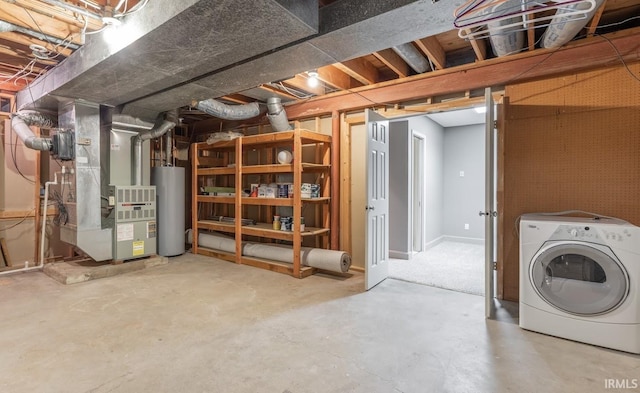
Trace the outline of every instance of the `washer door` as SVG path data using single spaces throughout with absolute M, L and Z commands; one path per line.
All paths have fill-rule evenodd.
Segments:
M 554 307 L 568 313 L 584 316 L 592 316 L 606 313 L 618 307 L 626 298 L 629 291 L 629 280 L 625 269 L 608 247 L 587 243 L 565 242 L 551 242 L 545 244 L 532 259 L 530 271 L 530 279 L 534 288 L 543 299 Z

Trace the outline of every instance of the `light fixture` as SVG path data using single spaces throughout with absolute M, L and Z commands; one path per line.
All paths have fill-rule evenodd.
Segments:
M 307 83 L 309 87 L 314 88 L 318 86 L 319 84 L 318 76 L 318 72 L 315 70 L 311 71 L 309 71 L 307 72 L 308 76 Z
M 101 19 L 104 25 L 105 24 L 107 26 L 118 26 L 122 24 L 122 21 L 119 19 L 112 17 L 111 17 L 106 16 Z
M 478 106 L 473 108 L 476 113 L 481 114 L 486 113 L 486 106 Z

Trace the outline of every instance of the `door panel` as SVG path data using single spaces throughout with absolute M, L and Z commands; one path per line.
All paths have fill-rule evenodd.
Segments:
M 366 209 L 366 232 L 367 236 L 365 254 L 366 263 L 365 268 L 365 287 L 367 291 L 388 277 L 388 245 L 389 241 L 388 232 L 388 173 L 389 169 L 388 154 L 388 138 L 389 122 L 382 116 L 368 109 L 365 114 L 366 118 L 367 138 L 367 161 L 366 165 L 367 171 L 367 205 L 363 207 Z
M 486 131 L 485 140 L 485 206 L 484 210 L 485 224 L 485 314 L 486 318 L 491 318 L 495 315 L 494 290 L 494 252 L 495 206 L 495 150 L 494 146 L 495 142 L 495 116 L 494 112 L 495 108 L 492 95 L 491 88 L 485 88 L 485 94 L 486 116 L 485 123 Z

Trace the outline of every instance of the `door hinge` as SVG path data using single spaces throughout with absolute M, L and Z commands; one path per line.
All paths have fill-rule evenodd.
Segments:
M 493 265 L 493 270 L 497 270 L 497 261 L 495 261 L 491 264 Z
M 498 128 L 498 122 L 499 121 L 495 120 L 493 122 L 493 128 L 497 130 Z

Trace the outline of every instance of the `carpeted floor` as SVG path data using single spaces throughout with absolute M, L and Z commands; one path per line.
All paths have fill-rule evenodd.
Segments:
M 424 252 L 413 255 L 412 260 L 390 259 L 389 276 L 396 279 L 478 295 L 484 296 L 484 245 L 473 244 L 449 241 L 444 241 Z

